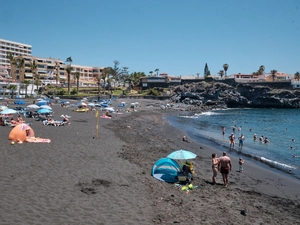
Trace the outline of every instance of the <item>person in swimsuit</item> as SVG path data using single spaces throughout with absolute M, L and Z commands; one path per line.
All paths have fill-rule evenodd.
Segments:
M 229 136 L 230 144 L 230 148 L 234 148 L 235 143 L 234 140 L 235 142 L 235 137 L 233 133 Z
M 217 158 L 217 154 L 213 153 L 212 156 L 212 166 L 213 174 L 212 181 L 213 179 L 213 184 L 216 184 L 216 180 L 218 169 L 219 158 Z
M 231 172 L 232 167 L 231 163 L 231 159 L 226 155 L 226 152 L 223 152 L 223 156 L 219 158 L 218 169 L 221 173 L 223 178 L 224 186 L 227 187 L 228 185 L 228 175 L 230 170 Z

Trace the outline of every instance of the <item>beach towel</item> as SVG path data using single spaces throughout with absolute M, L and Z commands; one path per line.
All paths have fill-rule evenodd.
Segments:
M 113 118 L 108 116 L 103 115 L 101 116 L 100 117 L 100 118 L 109 119 Z
M 49 143 L 52 141 L 50 139 L 46 139 L 37 137 L 30 137 L 32 138 L 28 138 L 27 137 L 26 142 L 35 143 Z

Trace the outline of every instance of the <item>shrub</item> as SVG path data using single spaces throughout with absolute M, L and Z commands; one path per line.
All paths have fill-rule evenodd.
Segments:
M 77 93 L 77 89 L 75 88 L 73 88 L 70 93 L 72 95 L 78 94 Z

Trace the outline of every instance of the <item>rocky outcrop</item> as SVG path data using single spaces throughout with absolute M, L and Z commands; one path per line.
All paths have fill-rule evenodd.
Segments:
M 188 84 L 177 86 L 172 90 L 174 94 L 171 99 L 175 102 L 182 102 L 186 104 L 193 105 L 205 108 L 206 107 L 222 107 L 235 108 L 239 107 L 272 108 L 300 108 L 300 91 L 288 90 L 272 89 L 266 86 L 253 86 L 250 84 L 239 84 L 234 87 L 223 83 L 213 82 L 208 83 L 204 81 L 196 83 Z

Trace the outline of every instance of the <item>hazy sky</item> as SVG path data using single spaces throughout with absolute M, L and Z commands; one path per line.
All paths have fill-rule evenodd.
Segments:
M 113 66 L 113 61 L 118 59 L 121 67 L 129 67 L 129 72 L 143 72 L 148 73 L 158 68 L 160 73 L 165 72 L 173 76 L 195 75 L 199 72 L 202 77 L 206 62 L 212 74 L 216 74 L 223 69 L 223 64 L 229 64 L 228 75 L 236 73 L 251 73 L 258 70 L 260 65 L 264 65 L 267 73 L 274 69 L 278 71 L 293 74 L 300 70 L 300 0 L 294 0 L 150 0 L 53 0 L 49 1 L 31 0 L 15 0 L 13 1 L 1 1 L 0 8 L 0 38 L 32 45 L 32 55 L 45 58 L 49 57 L 58 58 L 64 61 L 71 55 L 74 64 L 88 66 Z

